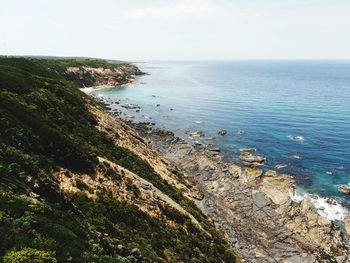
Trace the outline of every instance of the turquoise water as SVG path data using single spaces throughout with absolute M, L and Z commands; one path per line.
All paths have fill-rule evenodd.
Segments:
M 135 115 L 136 121 L 154 121 L 160 126 L 177 132 L 189 130 L 193 131 L 202 130 L 206 135 L 217 137 L 213 142 L 225 150 L 228 159 L 237 160 L 240 148 L 253 147 L 268 158 L 264 168 L 269 169 L 281 165 L 288 165 L 278 171 L 294 174 L 299 189 L 324 196 L 335 196 L 344 203 L 350 204 L 350 198 L 338 192 L 336 185 L 350 183 L 350 62 L 330 61 L 232 61 L 228 62 L 155 62 L 137 64 L 141 69 L 150 74 L 140 78 L 139 82 L 119 89 L 98 90 L 95 95 L 102 96 L 110 101 L 120 100 L 124 103 L 135 103 L 143 107 L 140 113 L 129 111 L 128 115 Z M 224 138 L 216 134 L 217 129 L 225 129 L 229 132 Z M 239 134 L 239 130 L 244 130 L 244 134 Z

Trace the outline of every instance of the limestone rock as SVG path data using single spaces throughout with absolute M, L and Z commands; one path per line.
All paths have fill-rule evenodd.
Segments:
M 316 261 L 316 257 L 314 255 L 306 254 L 301 254 L 303 255 L 298 255 L 294 256 L 284 259 L 283 263 L 315 263 Z
M 290 178 L 291 177 L 284 175 L 286 176 L 264 177 L 261 184 L 262 185 L 261 190 L 271 199 L 274 204 L 288 206 L 292 203 L 292 199 L 294 191 L 294 186 Z
M 241 174 L 240 179 L 241 183 L 246 184 L 250 184 L 254 183 L 255 185 L 256 180 L 262 176 L 263 172 L 263 170 L 255 167 L 246 167 L 242 173 Z

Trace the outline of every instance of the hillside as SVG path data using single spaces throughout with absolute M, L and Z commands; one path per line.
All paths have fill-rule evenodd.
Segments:
M 103 111 L 102 107 L 82 93 L 78 88 L 101 83 L 89 73 L 100 68 L 109 71 L 111 77 L 107 81 L 110 85 L 127 83 L 141 72 L 134 66 L 126 64 L 112 64 L 98 60 L 62 60 L 15 58 L 0 58 L 0 253 L 0 258 L 5 262 L 27 262 L 25 258 L 38 259 L 34 262 L 237 262 L 237 258 L 223 234 L 215 229 L 214 224 L 196 207 L 191 199 L 196 194 L 182 174 L 164 160 L 149 150 L 148 145 L 130 128 L 119 122 Z

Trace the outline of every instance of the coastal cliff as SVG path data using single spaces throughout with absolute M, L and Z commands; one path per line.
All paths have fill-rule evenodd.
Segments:
M 62 74 L 65 79 L 76 82 L 80 87 L 115 87 L 120 85 L 129 83 L 134 81 L 136 76 L 145 74 L 134 65 L 121 65 L 115 67 L 109 68 L 97 67 L 99 68 L 85 67 L 68 67 Z
M 349 262 L 349 237 L 337 225 L 320 214 L 320 209 L 315 207 L 312 196 L 298 203 L 293 200 L 294 182 L 291 176 L 228 162 L 220 155 L 220 149 L 212 148 L 199 144 L 192 145 L 168 131 L 157 129 L 150 123 L 137 124 L 124 121 L 107 112 L 105 106 L 80 92 L 77 87 L 114 86 L 132 81 L 142 72 L 133 65 L 115 64 L 93 60 L 86 61 L 2 59 L 0 65 L 1 103 L 1 122 L 0 167 L 2 174 L 0 187 L 1 217 L 0 255 L 6 259 L 26 249 L 33 249 L 52 258 L 51 262 L 61 261 L 86 262 L 294 262 Z M 344 231 L 350 231 L 347 219 Z
M 224 234 L 216 229 L 211 219 L 202 213 L 190 198 L 191 191 L 183 177 L 169 162 L 155 154 L 135 131 L 121 122 L 117 122 L 97 103 L 80 91 L 76 82 L 64 77 L 69 67 L 95 68 L 100 73 L 98 68 L 115 68 L 115 64 L 93 60 L 64 60 L 9 58 L 0 58 L 0 248 L 0 261 L 7 262 L 210 262 L 239 262 L 239 258 L 234 252 Z M 135 72 L 132 65 L 118 65 L 113 74 L 129 80 Z M 110 77 L 91 75 L 97 81 L 104 85 L 99 76 L 110 83 Z
M 220 149 L 197 142 L 191 143 L 175 136 L 172 132 L 157 129 L 152 123 L 133 123 L 128 121 L 126 125 L 135 129 L 138 136 L 171 165 L 175 165 L 177 172 L 184 174 L 184 179 L 190 190 L 190 196 L 203 212 L 211 217 L 219 228 L 227 234 L 235 250 L 248 262 L 346 262 L 350 261 L 349 252 L 349 216 L 345 217 L 345 225 L 327 216 L 325 211 L 334 210 L 334 213 L 342 213 L 334 200 L 328 199 L 323 200 L 317 196 L 311 195 L 306 196 L 302 201 L 295 200 L 295 186 L 293 177 L 287 174 L 279 174 L 275 171 L 267 171 L 254 167 L 249 163 L 243 165 L 227 162 L 220 154 Z M 137 105 L 131 108 L 121 103 L 116 105 L 103 99 L 103 103 L 109 108 L 113 107 L 111 114 L 118 116 L 118 107 L 127 107 L 131 113 L 135 108 L 141 109 Z

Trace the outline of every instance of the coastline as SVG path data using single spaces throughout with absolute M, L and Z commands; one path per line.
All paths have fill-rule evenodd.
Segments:
M 129 120 L 123 120 L 117 112 L 112 112 L 107 107 L 112 106 L 102 98 L 94 98 L 102 103 L 110 114 L 133 130 L 159 155 L 167 160 L 185 174 L 186 179 L 191 185 L 194 194 L 192 198 L 203 212 L 213 218 L 216 225 L 224 231 L 232 243 L 233 247 L 249 262 L 293 262 L 295 261 L 280 261 L 290 257 L 300 261 L 295 262 L 315 262 L 323 255 L 345 257 L 350 245 L 344 229 L 340 229 L 337 222 L 326 213 L 330 212 L 335 204 L 330 202 L 322 201 L 314 195 L 307 195 L 301 200 L 296 198 L 293 178 L 289 175 L 284 174 L 280 175 L 273 171 L 263 171 L 263 169 L 246 167 L 239 164 L 225 161 L 219 149 L 212 149 L 200 143 L 192 143 L 176 136 L 172 132 L 154 127 L 154 123 L 135 123 Z
M 133 79 L 129 80 L 130 81 L 126 83 L 114 84 L 106 85 L 92 86 L 80 88 L 79 89 L 83 92 L 88 95 L 91 95 L 91 93 L 99 90 L 110 89 L 119 88 L 122 86 L 127 86 L 132 84 L 136 84 L 138 81 L 138 79 L 137 78 Z

